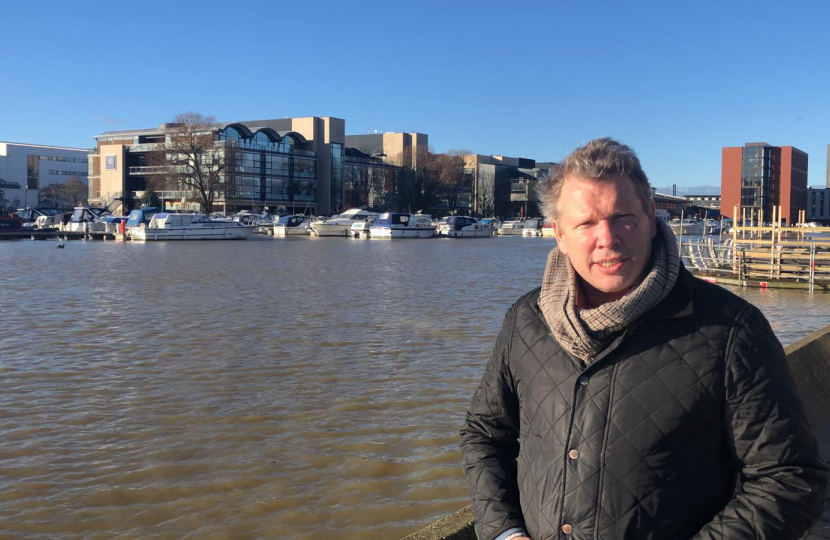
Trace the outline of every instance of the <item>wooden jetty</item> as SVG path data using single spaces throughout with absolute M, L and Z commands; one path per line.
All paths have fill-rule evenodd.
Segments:
M 712 238 L 687 242 L 681 240 L 680 251 L 690 270 L 702 278 L 712 282 L 752 287 L 785 288 L 830 291 L 830 227 L 808 227 L 804 221 L 805 211 L 800 211 L 798 222 L 793 226 L 786 226 L 781 221 L 780 207 L 774 207 L 772 224 L 764 225 L 763 212 L 743 211 L 740 223 L 736 220 L 731 235 L 723 242 L 716 244 Z M 737 206 L 733 215 L 738 216 Z

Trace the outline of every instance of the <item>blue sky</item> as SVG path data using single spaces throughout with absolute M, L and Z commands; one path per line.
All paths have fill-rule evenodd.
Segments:
M 426 132 L 436 152 L 459 149 L 555 162 L 582 143 L 597 136 L 613 136 L 636 149 L 653 184 L 661 189 L 719 186 L 721 148 L 757 141 L 794 146 L 809 153 L 809 184 L 819 187 L 825 184 L 826 148 L 830 141 L 830 1 L 767 2 L 763 1 L 431 2 L 52 2 L 0 0 L 0 140 L 91 148 L 94 136 L 105 131 L 155 126 L 191 109 L 224 121 L 316 115 L 346 118 L 347 135 L 377 130 Z

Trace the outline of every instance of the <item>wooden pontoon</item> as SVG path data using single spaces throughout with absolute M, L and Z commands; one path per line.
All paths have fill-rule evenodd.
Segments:
M 783 225 L 780 216 L 780 207 L 774 207 L 772 224 L 764 226 L 763 213 L 748 212 L 743 208 L 741 224 L 736 219 L 732 232 L 725 242 L 715 243 L 712 238 L 688 242 L 681 241 L 680 251 L 690 270 L 702 278 L 715 282 L 745 286 L 787 288 L 830 291 L 830 227 L 807 227 L 804 221 L 805 212 L 800 210 L 798 223 L 794 226 Z M 733 215 L 738 216 L 737 206 Z

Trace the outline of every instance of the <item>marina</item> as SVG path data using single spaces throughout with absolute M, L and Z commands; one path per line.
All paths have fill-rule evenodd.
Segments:
M 690 270 L 703 279 L 713 282 L 748 287 L 768 287 L 830 291 L 830 227 L 809 227 L 801 220 L 794 226 L 788 227 L 779 220 L 764 225 L 762 213 L 755 221 L 755 215 L 743 216 L 742 222 L 747 225 L 736 224 L 729 235 L 721 231 L 717 234 L 684 240 L 683 235 L 679 235 L 680 251 Z
M 20 331 L 0 335 L 0 435 L 5 442 L 0 448 L 0 518 L 10 536 L 217 536 L 347 540 L 400 538 L 470 503 L 461 470 L 458 429 L 507 308 L 521 295 L 538 285 L 553 238 L 494 237 L 488 240 L 366 241 L 322 237 L 253 235 L 243 242 L 71 242 L 57 251 L 58 240 L 1 242 L 5 284 L 0 306 Z M 761 307 L 781 340 L 788 344 L 824 324 L 830 316 L 830 297 L 827 293 L 734 287 L 734 291 Z M 465 275 L 446 272 L 462 262 Z M 44 300 L 60 309 L 40 309 Z M 92 272 L 89 261 L 102 261 Z

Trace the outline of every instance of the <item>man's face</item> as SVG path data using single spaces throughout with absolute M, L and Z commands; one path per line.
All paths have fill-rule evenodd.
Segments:
M 585 307 L 594 307 L 620 298 L 640 281 L 651 254 L 651 240 L 656 236 L 656 226 L 653 202 L 646 213 L 633 181 L 628 177 L 595 180 L 567 177 L 564 181 L 558 205 L 559 215 L 553 226 L 560 251 L 568 256 L 573 267 L 582 279 Z

